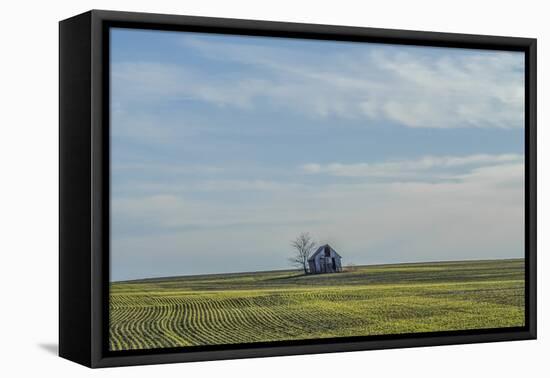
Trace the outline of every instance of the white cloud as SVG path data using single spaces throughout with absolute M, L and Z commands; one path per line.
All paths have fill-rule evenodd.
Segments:
M 516 154 L 503 154 L 499 155 L 481 154 L 476 155 L 458 156 L 427 156 L 411 160 L 397 160 L 374 163 L 354 163 L 350 164 L 336 163 L 321 164 L 315 163 L 309 163 L 301 166 L 302 171 L 309 174 L 326 174 L 334 176 L 351 177 L 374 177 L 397 178 L 405 178 L 416 179 L 425 177 L 426 173 L 441 177 L 442 173 L 448 178 L 455 176 L 449 174 L 449 169 L 464 168 L 469 168 L 481 166 L 490 166 L 504 164 L 519 163 L 523 163 L 523 156 Z
M 299 232 L 310 231 L 319 242 L 331 242 L 342 254 L 346 262 L 359 264 L 416 261 L 514 257 L 522 257 L 524 237 L 524 163 L 515 155 L 472 155 L 459 157 L 430 157 L 410 161 L 402 166 L 423 170 L 427 167 L 461 167 L 452 179 L 430 182 L 407 180 L 372 181 L 367 177 L 351 182 L 347 180 L 312 184 L 254 180 L 212 181 L 199 182 L 194 185 L 176 185 L 158 186 L 151 192 L 113 200 L 113 271 L 117 279 L 133 276 L 181 274 L 285 268 L 291 239 Z M 205 189 L 221 191 L 225 195 L 197 199 L 196 195 L 205 195 Z M 197 259 L 197 264 L 186 264 L 190 251 Z M 153 260 L 154 267 L 140 262 Z M 130 273 L 135 268 L 142 273 Z
M 408 127 L 442 128 L 471 127 L 517 128 L 524 127 L 523 58 L 521 54 L 508 52 L 470 51 L 440 48 L 412 48 L 397 47 L 391 48 L 374 45 L 364 52 L 354 49 L 347 52 L 321 53 L 298 48 L 287 48 L 185 38 L 181 48 L 193 49 L 203 54 L 206 59 L 231 62 L 240 66 L 240 71 L 212 72 L 198 67 L 150 62 L 134 63 L 114 63 L 113 70 L 116 86 L 128 98 L 145 95 L 149 101 L 160 96 L 167 96 L 173 99 L 206 101 L 217 106 L 230 106 L 251 111 L 260 103 L 282 110 L 288 110 L 310 117 L 331 117 L 366 120 L 375 123 L 379 121 L 392 121 Z

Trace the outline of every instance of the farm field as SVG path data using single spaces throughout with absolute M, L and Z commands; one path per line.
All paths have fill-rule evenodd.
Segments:
M 363 266 L 358 266 L 347 272 L 306 276 L 294 271 L 280 271 L 162 278 L 110 283 L 110 349 L 114 351 L 158 348 L 356 336 L 524 326 L 524 259 L 509 260 L 469 261 Z

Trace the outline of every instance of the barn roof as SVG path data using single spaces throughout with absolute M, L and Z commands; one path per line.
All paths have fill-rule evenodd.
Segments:
M 337 256 L 341 258 L 341 254 L 340 256 L 329 244 L 324 244 L 317 249 L 316 252 L 311 255 L 308 259 L 308 261 L 313 261 L 316 256 L 323 251 L 327 245 Z

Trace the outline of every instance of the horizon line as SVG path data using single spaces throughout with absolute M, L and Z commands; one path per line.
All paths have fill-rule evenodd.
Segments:
M 294 268 L 296 269 L 280 269 L 268 270 L 248 271 L 217 273 L 206 273 L 182 275 L 163 276 L 139 278 L 124 280 L 109 281 L 109 284 L 120 283 L 126 283 L 139 281 L 160 280 L 194 277 L 214 276 L 231 275 L 241 275 L 258 273 L 279 272 L 298 271 L 302 271 L 302 269 Z M 355 267 L 371 267 L 393 265 L 411 265 L 426 264 L 430 263 L 434 264 L 441 263 L 449 263 L 472 262 L 472 261 L 483 262 L 507 260 L 525 260 L 525 257 L 511 257 L 507 258 L 481 259 L 446 260 L 440 260 L 424 261 L 410 262 L 388 263 L 362 264 L 352 265 Z

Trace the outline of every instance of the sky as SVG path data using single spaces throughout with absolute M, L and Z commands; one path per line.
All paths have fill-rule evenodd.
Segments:
M 320 244 L 329 243 L 342 257 L 343 265 L 524 257 L 524 54 L 515 52 L 257 37 L 113 28 L 111 32 L 111 281 L 154 277 L 283 269 L 290 268 L 291 240 L 306 231 Z

